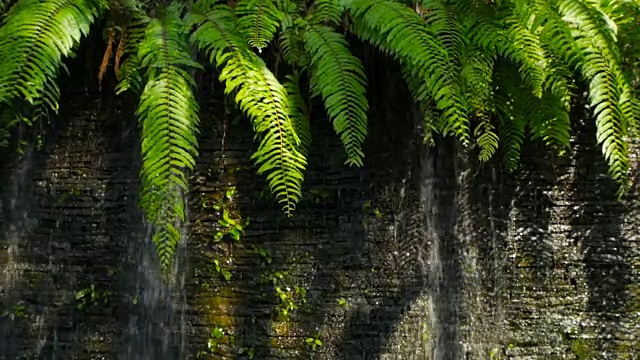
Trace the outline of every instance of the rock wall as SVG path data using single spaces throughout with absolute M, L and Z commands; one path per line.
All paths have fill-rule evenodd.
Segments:
M 154 292 L 155 264 L 140 255 L 150 248 L 136 204 L 138 162 L 137 135 L 130 105 L 92 94 L 66 91 L 61 122 L 41 150 L 34 149 L 3 167 L 0 255 L 1 283 L 0 356 L 6 359 L 214 358 L 297 359 L 639 359 L 640 251 L 636 189 L 624 202 L 617 202 L 589 125 L 577 124 L 572 157 L 556 159 L 532 144 L 525 151 L 523 169 L 517 176 L 506 175 L 496 166 L 480 164 L 451 141 L 441 140 L 435 148 L 422 146 L 418 118 L 410 108 L 405 89 L 392 77 L 371 76 L 372 111 L 366 163 L 362 169 L 345 168 L 340 145 L 320 112 L 313 119 L 314 143 L 305 185 L 305 196 L 293 218 L 285 218 L 251 167 L 252 134 L 248 125 L 203 91 L 201 153 L 189 200 L 190 222 L 184 277 L 171 291 Z

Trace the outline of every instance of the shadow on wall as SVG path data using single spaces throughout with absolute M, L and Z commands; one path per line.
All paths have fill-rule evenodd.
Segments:
M 135 208 L 136 170 L 130 166 L 136 161 L 128 157 L 137 153 L 129 147 L 137 142 L 125 130 L 130 124 L 123 120 L 116 105 L 100 100 L 97 93 L 83 94 L 67 89 L 63 94 L 60 118 L 62 123 L 55 125 L 44 148 L 35 153 L 26 196 L 32 198 L 28 216 L 36 224 L 18 240 L 19 265 L 23 274 L 7 296 L 25 305 L 25 317 L 3 325 L 7 336 L 0 345 L 0 352 L 5 358 L 72 357 L 89 358 L 95 356 L 111 356 L 116 349 L 113 345 L 124 326 L 118 325 L 123 307 L 118 292 L 119 269 L 123 268 L 126 257 L 126 237 L 133 225 L 129 210 Z M 5 193 L 5 202 L 15 195 Z M 4 221 L 11 222 L 11 217 L 4 217 Z
M 573 186 L 573 195 L 577 204 L 572 215 L 572 229 L 575 243 L 583 249 L 586 272 L 586 284 L 589 296 L 586 310 L 589 319 L 596 320 L 595 329 L 591 328 L 594 324 L 585 323 L 588 332 L 594 332 L 599 338 L 591 344 L 592 349 L 611 350 L 613 343 L 610 339 L 617 339 L 624 331 L 621 320 L 624 316 L 629 299 L 627 289 L 633 283 L 630 258 L 632 254 L 629 244 L 629 240 L 636 237 L 632 229 L 622 230 L 630 225 L 625 226 L 625 216 L 634 214 L 634 198 L 637 194 L 638 170 L 633 171 L 633 187 L 625 202 L 616 202 L 617 185 L 607 176 L 607 167 L 602 158 L 600 147 L 595 142 L 595 126 L 591 120 L 581 125 L 576 148 L 577 172 Z
M 550 153 L 539 144 L 528 143 L 523 146 L 522 153 L 523 157 L 521 167 L 517 175 L 517 186 L 513 194 L 513 208 L 517 209 L 517 214 L 505 214 L 508 220 L 509 215 L 516 215 L 511 219 L 514 223 L 516 233 L 512 235 L 519 240 L 512 246 L 516 246 L 518 257 L 516 261 L 516 267 L 531 268 L 533 276 L 532 283 L 544 284 L 555 266 L 555 251 L 550 226 L 553 222 L 551 211 L 554 205 L 550 192 L 558 178 L 549 165 Z M 532 157 L 525 154 L 541 154 L 544 156 Z
M 420 192 L 424 161 L 432 161 L 436 207 L 440 210 L 438 217 L 439 231 L 444 240 L 453 237 L 453 226 L 458 216 L 455 209 L 456 178 L 449 144 L 438 148 L 436 154 L 425 160 L 416 129 L 416 118 L 403 85 L 385 77 L 390 66 L 381 66 L 379 75 L 371 76 L 372 111 L 366 163 L 362 169 L 348 169 L 343 164 L 343 151 L 328 122 L 320 115 L 313 121 L 314 142 L 304 185 L 305 195 L 293 219 L 285 219 L 271 197 L 261 200 L 265 181 L 251 171 L 243 171 L 233 178 L 239 194 L 243 214 L 251 217 L 251 222 L 242 241 L 230 250 L 219 249 L 219 256 L 232 253 L 233 280 L 227 284 L 219 280 L 214 291 L 225 294 L 222 299 L 209 300 L 216 309 L 211 325 L 234 328 L 235 351 L 219 345 L 217 354 L 224 357 L 239 349 L 251 349 L 256 358 L 378 359 L 383 356 L 412 358 L 426 349 L 392 349 L 389 342 L 416 300 L 435 286 L 441 290 L 438 315 L 442 325 L 440 341 L 448 347 L 442 358 L 459 358 L 462 351 L 456 341 L 458 314 L 456 300 L 461 286 L 459 260 L 453 243 L 442 240 L 437 250 L 443 263 L 443 278 L 430 278 L 424 268 L 426 259 L 419 227 L 424 223 Z M 223 148 L 226 157 L 225 170 L 251 167 L 248 160 L 252 137 L 246 124 L 240 127 L 224 125 L 222 133 L 214 134 L 204 131 L 198 178 L 212 167 L 220 167 Z M 300 286 L 306 290 L 306 301 L 287 317 L 278 313 L 283 301 L 273 292 L 277 285 L 288 291 Z M 272 261 L 262 268 L 259 259 L 251 253 L 252 245 L 268 249 Z M 199 185 L 202 189 L 226 183 L 229 178 L 222 176 Z M 323 344 L 311 350 L 305 341 L 319 335 Z M 272 275 L 279 270 L 286 280 L 262 281 Z M 419 344 L 424 343 L 421 333 L 415 341 Z M 200 348 L 206 338 L 200 334 Z M 192 293 L 201 294 L 201 290 L 192 289 Z M 424 326 L 418 321 L 410 326 Z

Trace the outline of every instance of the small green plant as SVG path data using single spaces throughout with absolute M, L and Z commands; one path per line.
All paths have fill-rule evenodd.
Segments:
M 294 298 L 293 292 L 287 290 L 289 289 L 283 290 L 281 287 L 277 286 L 275 288 L 275 292 L 279 300 L 278 309 L 279 313 L 284 317 L 288 317 L 289 313 L 297 308 Z
M 18 318 L 18 319 L 26 317 L 26 309 L 24 305 L 20 304 L 16 304 L 8 310 L 4 311 L 0 317 L 8 318 L 12 321 Z
M 111 291 L 100 291 L 96 289 L 95 284 L 91 284 L 90 287 L 82 289 L 76 292 L 75 297 L 77 304 L 77 308 L 81 310 L 91 306 L 107 305 L 109 300 L 109 296 L 111 295 Z
M 261 275 L 261 282 L 266 283 L 270 282 L 274 285 L 285 278 L 285 276 L 289 276 L 289 272 L 285 270 L 283 271 L 275 270 L 271 270 L 267 272 L 262 274 Z
M 263 247 L 253 245 L 252 248 L 251 253 L 259 256 L 261 264 L 259 265 L 264 266 L 271 264 L 274 261 L 269 250 Z
M 344 307 L 348 306 L 347 305 L 347 300 L 343 298 L 341 298 L 337 300 L 339 306 Z
M 502 359 L 501 350 L 501 348 L 497 347 L 495 348 L 493 348 L 490 352 L 490 360 L 498 360 Z
M 246 355 L 249 359 L 253 359 L 255 356 L 255 349 L 252 347 L 242 347 L 238 350 L 238 354 L 241 355 Z
M 237 193 L 236 186 L 231 186 L 226 189 L 222 195 L 219 195 L 211 200 L 206 200 L 201 203 L 202 209 L 208 209 L 210 208 L 216 211 L 219 215 L 217 222 L 217 228 L 214 237 L 214 241 L 219 242 L 223 240 L 227 236 L 236 242 L 240 241 L 242 236 L 244 233 L 244 229 L 249 223 L 249 219 L 242 219 L 239 214 L 234 208 L 234 199 Z
M 593 347 L 592 341 L 585 339 L 577 339 L 573 341 L 572 346 L 572 351 L 576 356 L 578 360 L 588 360 L 597 358 L 597 354 Z
M 308 192 L 312 195 L 312 199 L 314 203 L 320 203 L 326 200 L 330 195 L 329 191 L 328 191 L 324 189 L 312 189 Z
M 306 302 L 306 287 L 288 285 L 287 279 L 289 276 L 289 271 L 285 270 L 282 271 L 273 269 L 261 275 L 261 282 L 266 283 L 271 283 L 278 301 L 277 310 L 279 315 L 285 318 L 289 317 L 292 311 L 296 310 L 299 305 Z
M 216 272 L 220 274 L 224 279 L 224 280 L 228 282 L 230 281 L 232 277 L 232 273 L 223 267 L 218 259 L 214 259 L 213 263 L 215 267 Z
M 367 214 L 371 214 L 375 216 L 379 221 L 383 218 L 383 214 L 379 208 L 375 207 L 373 207 L 371 202 L 372 201 L 368 200 L 363 203 L 363 207 L 362 208 L 364 213 Z
M 210 353 L 214 353 L 217 348 L 221 340 L 225 335 L 225 330 L 221 327 L 217 327 L 212 329 L 211 333 L 207 343 L 207 347 Z
M 214 327 L 211 332 L 207 341 L 207 350 L 202 350 L 197 353 L 196 358 L 200 358 L 209 357 L 212 355 L 214 355 L 220 344 L 225 343 L 233 347 L 236 343 L 237 335 L 232 331 L 226 330 L 222 327 Z M 253 359 L 255 356 L 255 349 L 252 347 L 241 347 L 237 350 L 239 355 L 246 355 L 249 359 Z
M 306 337 L 305 342 L 309 348 L 313 351 L 314 351 L 319 347 L 323 346 L 323 343 L 321 339 L 321 334 L 317 334 L 313 337 Z

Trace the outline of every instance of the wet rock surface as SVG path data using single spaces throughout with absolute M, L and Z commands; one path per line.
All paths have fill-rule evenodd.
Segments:
M 189 199 L 190 222 L 184 281 L 177 293 L 159 293 L 168 299 L 159 306 L 145 303 L 142 290 L 154 281 L 137 279 L 150 270 L 138 267 L 146 233 L 136 206 L 138 164 L 137 131 L 130 106 L 92 94 L 66 93 L 60 124 L 41 150 L 35 149 L 3 166 L 0 250 L 1 288 L 0 357 L 7 359 L 85 359 L 140 358 L 150 348 L 167 358 L 344 359 L 631 359 L 640 358 L 640 228 L 636 188 L 627 200 L 617 203 L 590 126 L 577 123 L 573 157 L 556 159 L 532 144 L 525 151 L 522 171 L 515 176 L 504 174 L 497 165 L 478 165 L 471 154 L 444 139 L 434 148 L 425 147 L 415 129 L 420 121 L 398 94 L 404 90 L 391 78 L 379 77 L 371 82 L 372 112 L 366 162 L 362 169 L 345 168 L 339 142 L 320 113 L 314 119 L 314 142 L 305 183 L 305 196 L 293 218 L 285 218 L 248 161 L 254 144 L 250 126 L 215 103 L 203 104 L 200 158 Z M 233 239 L 230 227 L 220 222 L 224 210 L 243 227 L 239 240 Z

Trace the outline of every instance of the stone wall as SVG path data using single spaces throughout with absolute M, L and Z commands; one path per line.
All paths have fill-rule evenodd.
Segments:
M 512 177 L 493 165 L 481 165 L 451 141 L 440 140 L 434 149 L 421 145 L 417 116 L 411 111 L 404 87 L 380 72 L 371 76 L 372 114 L 364 168 L 345 168 L 339 143 L 320 112 L 313 118 L 314 142 L 305 183 L 305 195 L 293 218 L 284 217 L 249 162 L 253 136 L 249 125 L 203 91 L 201 152 L 190 195 L 190 234 L 186 247 L 185 277 L 168 290 L 158 284 L 153 261 L 141 255 L 150 248 L 136 203 L 139 156 L 132 106 L 92 93 L 66 91 L 61 119 L 43 147 L 3 166 L 0 254 L 1 282 L 0 356 L 7 359 L 66 358 L 88 359 L 137 358 L 374 359 L 634 359 L 639 357 L 640 248 L 637 226 L 640 214 L 634 195 L 620 203 L 614 201 L 615 187 L 607 177 L 590 126 L 576 123 L 575 152 L 571 158 L 553 158 L 533 144 L 526 148 L 522 172 Z M 219 220 L 224 210 L 245 229 L 238 241 L 231 238 L 231 228 Z

